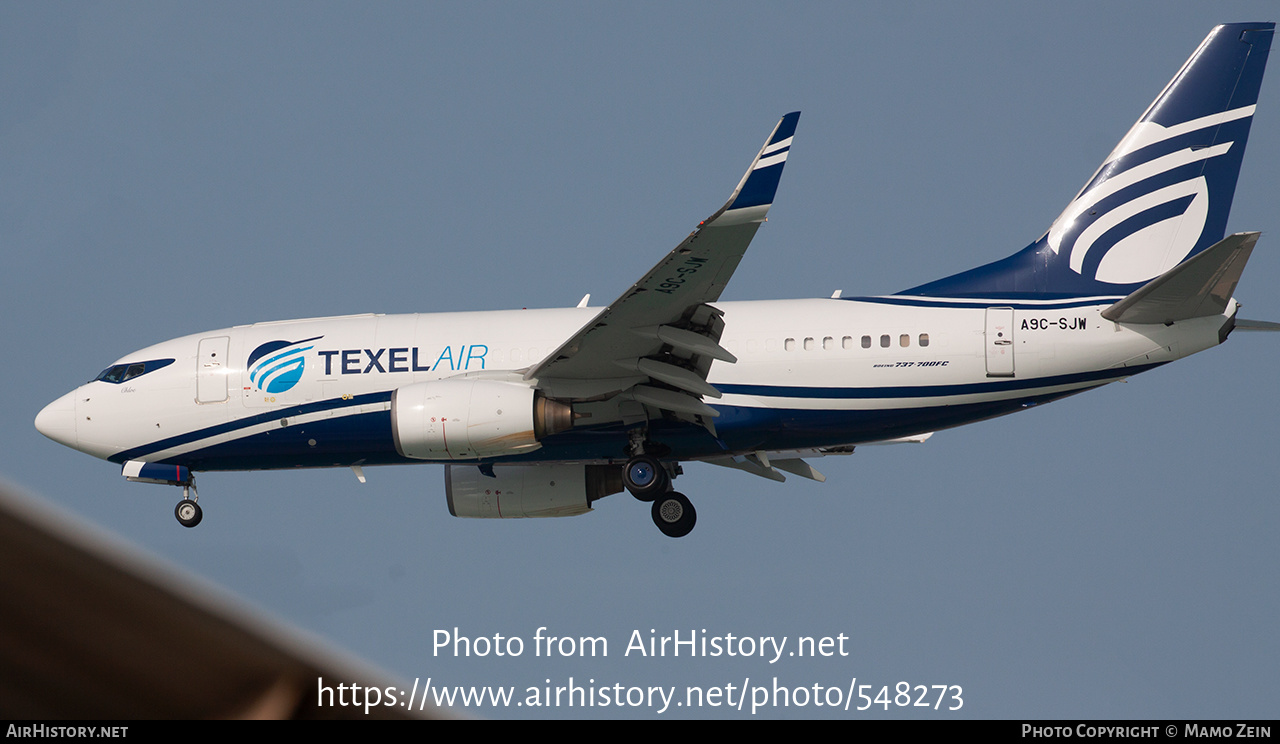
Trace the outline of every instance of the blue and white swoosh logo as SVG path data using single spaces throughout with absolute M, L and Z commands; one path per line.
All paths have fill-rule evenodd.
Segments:
M 1231 140 L 1207 146 L 1182 145 L 1186 135 L 1252 117 L 1255 107 L 1250 105 L 1168 127 L 1145 121 L 1139 122 L 1119 145 L 1095 177 L 1058 218 L 1045 236 L 1052 251 L 1068 255 L 1070 271 L 1110 284 L 1128 284 L 1147 281 L 1181 262 L 1196 247 L 1205 229 L 1211 208 L 1212 186 L 1202 174 L 1204 162 L 1226 154 L 1235 143 Z
M 249 356 L 247 363 L 250 374 L 250 380 L 259 390 L 273 394 L 286 392 L 295 386 L 300 380 L 305 369 L 305 353 L 315 345 L 308 343 L 324 337 L 320 336 L 293 342 L 282 340 L 271 341 L 258 346 Z

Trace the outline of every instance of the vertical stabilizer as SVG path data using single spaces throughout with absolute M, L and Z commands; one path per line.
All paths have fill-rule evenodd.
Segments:
M 1274 23 L 1243 23 L 1217 26 L 1109 155 L 1090 180 L 1039 240 L 1009 258 L 901 292 L 905 295 L 1005 298 L 1041 298 L 1125 295 L 1223 239 L 1274 29 Z

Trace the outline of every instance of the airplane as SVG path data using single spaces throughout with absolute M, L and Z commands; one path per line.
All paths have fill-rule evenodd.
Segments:
M 446 501 L 453 516 L 477 518 L 564 517 L 590 512 L 599 499 L 625 490 L 650 505 L 652 521 L 668 537 L 686 536 L 696 525 L 696 509 L 673 485 L 686 462 L 705 462 L 783 482 L 786 474 L 824 481 L 810 461 L 868 444 L 922 442 L 937 431 L 1006 415 L 1126 378 L 1223 343 L 1235 329 L 1278 330 L 1280 324 L 1238 319 L 1234 291 L 1260 233 L 1224 233 L 1274 29 L 1274 23 L 1240 23 L 1216 26 L 1041 237 L 1006 258 L 885 296 L 721 302 L 721 294 L 774 201 L 800 112 L 783 115 L 726 202 L 609 306 L 503 311 L 394 315 L 372 314 L 258 323 L 185 336 L 128 354 L 39 412 L 34 426 L 58 443 L 120 465 L 127 480 L 182 487 L 174 515 L 187 528 L 201 522 L 195 472 L 313 467 L 350 467 L 362 483 L 366 465 L 444 463 Z

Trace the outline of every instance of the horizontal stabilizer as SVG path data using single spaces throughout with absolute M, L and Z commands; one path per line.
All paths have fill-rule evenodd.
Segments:
M 1233 330 L 1247 331 L 1280 332 L 1280 323 L 1268 321 L 1264 321 L 1241 319 L 1236 319 Z
M 1104 318 L 1117 322 L 1140 324 L 1171 323 L 1178 321 L 1221 314 L 1225 311 L 1260 233 L 1252 232 L 1231 235 L 1162 274 L 1102 312 Z

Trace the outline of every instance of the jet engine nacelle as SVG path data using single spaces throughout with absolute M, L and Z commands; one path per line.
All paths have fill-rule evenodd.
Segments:
M 445 465 L 446 493 L 450 512 L 453 516 L 475 518 L 510 518 L 575 516 L 590 511 L 592 501 L 623 490 L 621 467 L 606 465 L 526 465 L 496 466 L 492 468 L 493 476 L 485 475 L 476 465 Z
M 571 428 L 572 412 L 568 405 L 547 399 L 528 385 L 500 380 L 461 378 L 417 383 L 393 391 L 391 406 L 393 438 L 397 450 L 403 457 L 431 460 L 456 460 L 516 454 L 537 449 L 543 437 Z

